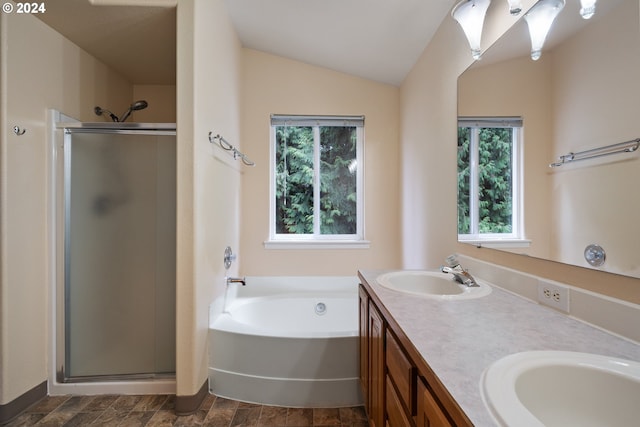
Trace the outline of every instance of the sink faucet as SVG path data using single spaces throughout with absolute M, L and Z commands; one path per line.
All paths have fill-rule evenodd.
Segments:
M 442 266 L 440 270 L 444 273 L 448 273 L 453 274 L 456 281 L 468 287 L 480 287 L 476 281 L 471 274 L 460 265 L 455 258 L 455 256 L 450 256 L 445 260 L 449 266 Z
M 240 283 L 244 286 L 246 286 L 246 282 L 245 277 L 240 278 L 230 277 L 226 277 L 226 284 L 228 285 L 232 283 Z

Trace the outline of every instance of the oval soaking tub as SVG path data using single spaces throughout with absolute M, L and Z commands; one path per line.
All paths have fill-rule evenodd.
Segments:
M 290 407 L 336 407 L 362 405 L 359 383 L 358 350 L 358 277 L 328 277 L 246 277 L 246 286 L 235 284 L 229 286 L 226 294 L 211 305 L 209 336 L 209 391 L 218 396 L 247 402 Z

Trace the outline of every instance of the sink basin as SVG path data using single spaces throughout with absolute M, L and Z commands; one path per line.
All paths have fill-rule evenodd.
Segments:
M 396 271 L 383 274 L 377 277 L 377 282 L 382 286 L 395 291 L 431 298 L 447 300 L 464 299 L 476 298 L 488 295 L 492 291 L 490 286 L 479 282 L 480 287 L 468 287 L 459 283 L 454 280 L 452 275 L 440 272 L 426 271 Z
M 605 426 L 612 427 L 616 426 L 625 427 L 637 425 L 640 418 L 640 362 L 586 353 L 554 351 L 532 351 L 510 355 L 495 362 L 483 373 L 482 386 L 483 400 L 500 426 L 534 427 L 575 426 L 586 427 Z

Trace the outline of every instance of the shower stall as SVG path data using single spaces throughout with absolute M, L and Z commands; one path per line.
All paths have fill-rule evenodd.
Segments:
M 53 161 L 54 176 L 55 268 L 55 359 L 56 383 L 68 383 L 153 380 L 175 378 L 176 212 L 176 124 L 104 123 L 62 122 L 55 125 Z

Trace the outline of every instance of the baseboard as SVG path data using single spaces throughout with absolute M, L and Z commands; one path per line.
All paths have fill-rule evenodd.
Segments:
M 30 406 L 47 396 L 47 381 L 45 381 L 29 390 L 10 402 L 0 405 L 0 425 L 7 423 L 13 418 L 21 413 Z
M 199 391 L 195 395 L 187 396 L 176 396 L 175 405 L 175 411 L 176 415 L 188 415 L 193 413 L 197 411 L 203 401 L 208 394 L 208 381 L 205 382 Z

